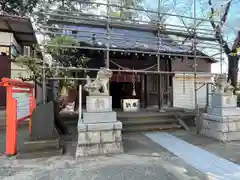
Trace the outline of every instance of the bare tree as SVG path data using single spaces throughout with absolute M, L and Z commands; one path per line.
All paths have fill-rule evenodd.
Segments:
M 239 56 L 235 53 L 237 46 L 239 46 L 240 42 L 240 31 L 239 31 L 236 39 L 234 44 L 232 48 L 230 48 L 227 42 L 224 38 L 221 29 L 226 22 L 232 4 L 232 0 L 231 0 L 227 3 L 221 18 L 220 24 L 217 24 L 215 23 L 213 18 L 216 12 L 213 6 L 212 1 L 213 0 L 209 0 L 208 3 L 211 8 L 211 14 L 209 18 L 212 26 L 215 31 L 215 36 L 217 40 L 222 47 L 224 51 L 228 58 L 228 81 L 231 81 L 232 85 L 235 87 L 237 86 L 238 68 Z

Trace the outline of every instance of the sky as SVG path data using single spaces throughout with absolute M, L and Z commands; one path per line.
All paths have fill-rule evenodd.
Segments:
M 232 0 L 232 5 L 229 12 L 228 16 L 227 21 L 224 25 L 223 30 L 224 38 L 228 43 L 231 48 L 234 40 L 235 40 L 237 32 L 240 30 L 240 0 Z M 160 0 L 161 8 L 160 8 L 163 13 L 165 12 L 173 14 L 182 15 L 193 17 L 194 13 L 194 6 L 193 4 L 194 0 Z M 210 7 L 208 4 L 208 0 L 196 0 L 196 13 L 198 18 L 202 18 L 207 20 L 209 17 Z M 208 55 L 211 56 L 220 52 L 220 46 L 216 43 L 210 47 L 211 46 L 203 44 L 208 42 L 199 42 L 198 49 L 202 51 Z M 184 26 L 183 21 L 190 28 L 193 24 L 193 20 L 171 16 L 167 16 L 166 24 L 173 24 L 177 25 Z M 212 0 L 213 5 L 214 9 L 218 12 L 223 13 L 223 11 L 226 6 L 226 2 L 230 0 Z M 157 9 L 156 4 L 158 4 L 158 0 L 144 0 L 144 7 L 151 9 Z M 213 30 L 211 24 L 207 21 L 200 24 L 197 28 L 209 29 L 209 31 L 204 32 L 211 34 L 210 37 L 214 37 L 212 30 Z M 221 73 L 220 63 L 216 63 L 212 65 L 212 73 Z M 223 72 L 227 72 L 227 58 L 225 54 L 223 54 Z M 213 58 L 220 59 L 220 55 L 217 55 Z M 215 16 L 216 20 L 220 20 L 220 16 Z M 210 48 L 202 48 L 203 46 L 209 47 Z

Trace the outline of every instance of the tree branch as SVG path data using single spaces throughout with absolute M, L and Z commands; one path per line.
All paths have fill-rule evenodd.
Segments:
M 208 3 L 211 8 L 211 14 L 209 18 L 210 20 L 210 22 L 212 26 L 215 31 L 215 36 L 218 42 L 222 45 L 224 50 L 227 55 L 230 53 L 231 53 L 231 49 L 229 47 L 227 43 L 224 39 L 222 34 L 221 33 L 221 29 L 222 25 L 226 22 L 227 16 L 228 15 L 232 0 L 231 2 L 230 0 L 227 4 L 227 8 L 226 6 L 223 16 L 221 18 L 221 27 L 218 25 L 216 25 L 213 18 L 216 11 L 215 11 L 213 7 L 212 2 L 213 1 L 209 0 Z

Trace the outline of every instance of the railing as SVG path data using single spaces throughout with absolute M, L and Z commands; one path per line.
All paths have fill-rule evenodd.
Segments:
M 29 83 L 18 80 L 15 80 L 7 78 L 2 78 L 0 85 L 6 87 L 6 97 L 7 95 L 6 102 L 6 146 L 5 155 L 9 156 L 16 155 L 17 151 L 17 125 L 28 119 L 29 125 L 28 129 L 30 134 L 31 134 L 32 121 L 31 120 L 32 113 L 36 106 L 36 104 L 34 94 L 34 84 Z

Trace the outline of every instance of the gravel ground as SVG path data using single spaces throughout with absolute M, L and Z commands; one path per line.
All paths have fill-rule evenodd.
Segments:
M 151 141 L 147 137 L 140 133 L 126 134 L 123 137 L 125 154 L 106 157 L 98 157 L 84 158 L 76 160 L 73 158 L 75 146 L 69 145 L 69 151 L 66 156 L 59 157 L 43 158 L 27 160 L 10 158 L 11 159 L 1 156 L 1 152 L 4 153 L 4 137 L 3 132 L 0 134 L 2 138 L 0 148 L 0 179 L 3 180 L 79 180 L 189 180 L 204 180 L 207 178 L 203 174 L 187 164 L 182 160 Z M 19 138 L 18 136 L 19 148 L 22 143 L 23 139 L 27 137 L 27 131 L 21 128 L 19 128 Z M 68 142 L 68 144 L 76 144 L 73 142 Z
M 76 136 L 73 141 L 68 142 L 69 151 L 66 156 L 59 157 L 43 158 L 28 160 L 22 160 L 11 158 L 10 159 L 3 156 L 4 151 L 5 137 L 4 131 L 0 131 L 0 180 L 84 180 L 203 180 L 208 179 L 205 175 L 186 163 L 181 158 L 177 157 L 158 145 L 154 143 L 141 133 L 125 134 L 123 136 L 125 154 L 106 157 L 98 157 L 84 158 L 76 160 L 73 158 L 75 146 L 71 144 L 75 144 Z M 176 131 L 171 134 L 190 143 L 205 149 L 218 155 L 234 162 L 239 163 L 239 143 L 236 142 L 232 143 L 224 144 L 214 140 L 191 133 L 183 131 Z M 18 147 L 22 149 L 23 140 L 27 138 L 28 134 L 26 128 L 18 128 Z M 71 129 L 74 133 L 74 128 Z
M 3 180 L 76 180 L 140 180 L 202 180 L 206 180 L 205 176 L 176 157 L 164 157 L 144 156 L 124 154 L 110 157 L 99 157 L 87 158 L 76 160 L 69 156 L 58 157 L 54 157 L 47 159 L 24 160 L 6 159 L 4 157 L 0 157 L 0 179 Z

